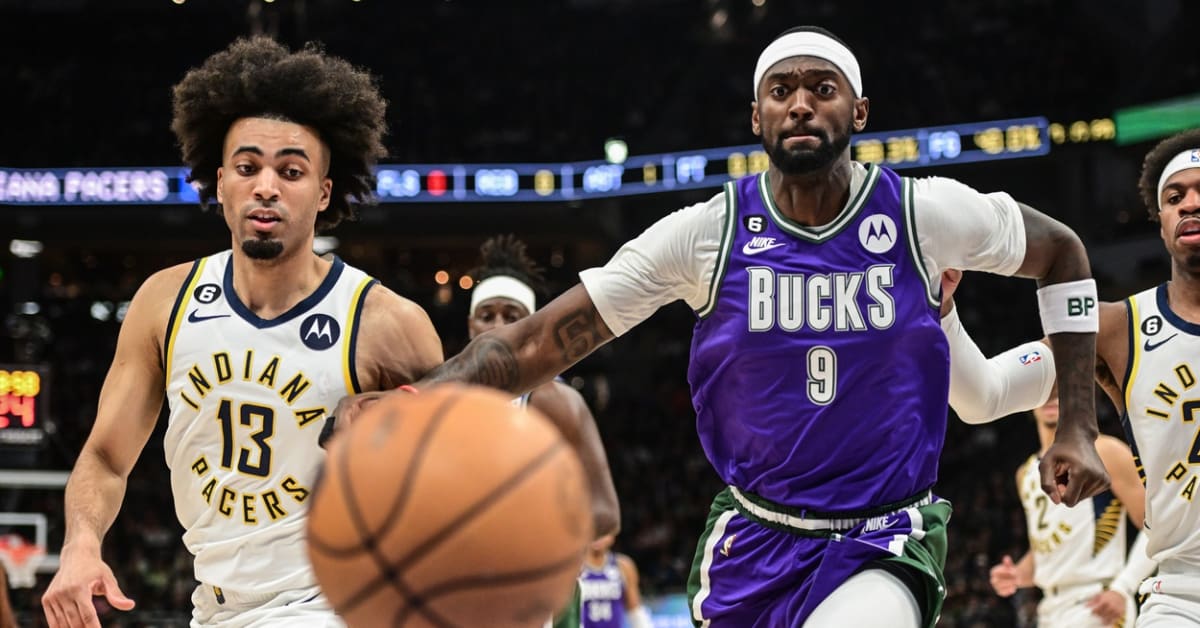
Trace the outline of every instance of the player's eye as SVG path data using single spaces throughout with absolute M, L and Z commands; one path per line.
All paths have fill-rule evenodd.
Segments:
M 248 176 L 254 174 L 255 168 L 250 164 L 246 164 L 244 163 L 235 165 L 235 171 L 239 174 L 244 176 Z

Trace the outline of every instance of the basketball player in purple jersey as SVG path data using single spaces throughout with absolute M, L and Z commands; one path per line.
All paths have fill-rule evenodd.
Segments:
M 1038 278 L 1043 322 L 1057 358 L 1062 414 L 1055 442 L 1041 462 L 1041 483 L 1053 500 L 1071 505 L 1102 490 L 1108 481 L 1093 444 L 1097 431 L 1092 390 L 1096 322 L 1095 287 L 1081 242 L 1067 227 L 1001 193 L 983 194 L 948 178 L 906 179 L 883 167 L 850 161 L 850 135 L 865 128 L 869 109 L 857 60 L 842 42 L 822 28 L 802 27 L 784 33 L 762 51 L 755 72 L 751 124 L 770 157 L 769 171 L 731 182 L 711 200 L 669 214 L 622 248 L 605 267 L 582 271 L 582 282 L 528 318 L 477 337 L 463 352 L 433 371 L 420 385 L 453 380 L 488 384 L 519 394 L 548 380 L 673 300 L 684 299 L 697 313 L 689 374 L 701 443 L 709 460 L 728 487 L 717 496 L 698 548 L 688 589 L 696 624 L 720 626 L 933 626 L 944 598 L 943 565 L 949 504 L 931 494 L 944 437 L 949 375 L 947 341 L 939 326 L 938 279 L 942 269 L 959 268 Z M 339 417 L 352 418 L 363 397 L 339 405 Z
M 636 564 L 629 556 L 611 551 L 616 535 L 605 535 L 589 546 L 579 580 L 582 590 L 581 628 L 622 628 L 627 625 L 631 628 L 652 628 L 653 624 L 649 612 L 642 604 L 638 584 L 639 576 Z

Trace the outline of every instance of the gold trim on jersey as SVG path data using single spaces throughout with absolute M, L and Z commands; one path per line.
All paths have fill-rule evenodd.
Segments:
M 375 280 L 371 276 L 365 276 L 356 288 L 350 301 L 350 307 L 347 320 L 347 329 L 343 335 L 342 361 L 344 381 L 348 395 L 353 395 L 357 393 L 354 384 L 355 379 L 352 370 L 356 367 L 352 362 L 352 356 L 360 314 L 357 310 L 364 290 Z
M 1124 516 L 1123 505 L 1120 500 L 1114 497 L 1109 503 L 1103 512 L 1096 518 L 1092 555 L 1096 556 L 1107 546 L 1115 534 Z
M 169 322 L 168 339 L 165 358 L 164 381 L 170 382 L 173 364 L 173 355 L 175 351 L 177 336 L 183 320 L 187 318 L 186 310 L 196 286 L 203 274 L 208 258 L 201 258 L 197 263 L 186 285 L 182 287 L 182 291 L 174 317 Z
M 1131 414 L 1132 384 L 1136 378 L 1140 362 L 1141 350 L 1140 325 L 1140 315 L 1137 300 L 1135 295 L 1127 298 L 1129 309 L 1129 319 L 1130 348 L 1129 365 L 1123 386 L 1126 412 Z

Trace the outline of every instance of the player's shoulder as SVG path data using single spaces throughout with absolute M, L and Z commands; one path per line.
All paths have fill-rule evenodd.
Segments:
M 533 390 L 529 398 L 529 405 L 550 417 L 562 428 L 567 427 L 577 431 L 579 421 L 586 413 L 590 413 L 582 394 L 573 387 L 566 383 L 556 379 L 546 383 Z M 570 425 L 562 425 L 563 420 L 573 418 Z
M 1036 453 L 1029 456 L 1022 464 L 1018 466 L 1015 473 L 1015 477 L 1017 485 L 1020 486 L 1025 476 L 1031 467 L 1034 467 L 1039 464 L 1039 459 Z
M 1132 457 L 1132 452 L 1128 445 L 1120 439 L 1107 434 L 1101 434 L 1097 439 L 1095 443 L 1096 449 L 1106 467 L 1111 467 L 1110 461 L 1115 462 L 1123 459 Z
M 637 567 L 635 561 L 629 556 L 623 553 L 614 552 L 614 557 L 618 566 L 623 572 L 628 571 L 633 573 L 637 573 Z
M 377 282 L 368 290 L 364 300 L 362 316 L 364 320 L 364 329 L 368 322 L 374 327 L 385 324 L 389 322 L 402 328 L 409 323 L 429 321 L 428 314 L 419 304 L 399 294 L 381 283 Z
M 180 290 L 195 266 L 195 262 L 189 261 L 158 270 L 144 280 L 138 292 L 158 293 L 163 292 L 176 293 Z

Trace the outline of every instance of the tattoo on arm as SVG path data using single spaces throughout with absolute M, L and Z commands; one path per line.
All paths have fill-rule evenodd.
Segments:
M 514 390 L 519 382 L 519 366 L 512 350 L 503 340 L 487 336 L 483 336 L 472 342 L 458 355 L 439 366 L 424 379 L 423 383 L 432 383 L 450 381 L 458 381 L 489 386 L 505 390 Z
M 594 308 L 589 307 L 576 310 L 559 320 L 554 327 L 556 339 L 561 350 L 564 361 L 568 365 L 584 358 L 607 340 L 604 336 L 604 329 L 601 325 Z

